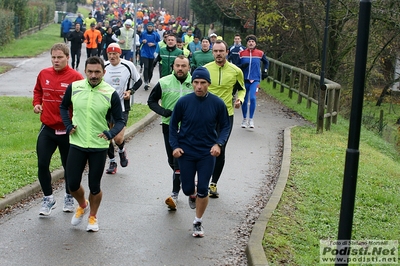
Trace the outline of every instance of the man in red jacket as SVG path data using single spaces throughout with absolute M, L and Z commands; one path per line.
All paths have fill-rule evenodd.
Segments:
M 49 216 L 56 205 L 56 201 L 53 196 L 51 181 L 51 174 L 49 169 L 51 158 L 58 146 L 64 170 L 64 178 L 66 164 L 69 148 L 69 137 L 66 133 L 66 130 L 60 115 L 60 105 L 66 89 L 68 85 L 74 81 L 84 79 L 81 74 L 68 66 L 69 54 L 69 48 L 66 44 L 58 43 L 51 48 L 51 57 L 52 67 L 41 70 L 37 78 L 33 93 L 33 100 L 34 112 L 40 115 L 40 119 L 42 123 L 38 136 L 36 149 L 38 158 L 38 178 L 44 195 L 42 205 L 39 214 L 43 216 Z M 74 200 L 70 194 L 66 178 L 65 185 L 66 194 L 64 198 L 64 203 L 63 212 L 74 212 Z

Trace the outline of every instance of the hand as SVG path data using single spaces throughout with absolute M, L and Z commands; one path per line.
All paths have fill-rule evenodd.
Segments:
M 241 107 L 242 101 L 241 103 L 240 99 L 236 99 L 236 101 L 234 103 L 234 107 L 237 109 Z
M 69 135 L 72 135 L 76 130 L 77 126 L 72 125 L 72 129 L 69 131 Z
M 240 64 L 240 68 L 243 72 L 247 67 L 248 69 L 249 64 L 250 63 L 245 63 L 241 65 Z
M 126 100 L 130 99 L 131 91 L 132 90 L 128 90 L 124 92 L 124 94 L 123 99 Z
M 155 46 L 155 44 L 153 43 L 148 43 L 149 48 L 150 47 Z
M 221 147 L 217 144 L 213 145 L 210 151 L 210 154 L 215 157 L 218 157 L 220 155 L 221 151 Z
M 121 44 L 124 44 L 125 42 L 125 40 L 119 40 L 120 45 Z
M 148 42 L 146 41 L 148 40 L 144 39 L 142 41 L 144 44 Z
M 34 108 L 34 113 L 39 114 L 40 112 L 41 114 L 43 110 L 42 105 L 38 104 L 39 105 L 35 105 Z
M 163 116 L 166 117 L 170 117 L 172 115 L 172 111 L 168 109 L 165 109 L 163 113 Z
M 262 75 L 262 80 L 266 79 L 268 76 L 268 72 L 263 72 Z
M 157 61 L 154 61 L 152 66 L 154 67 L 152 68 L 155 68 L 157 64 Z
M 176 148 L 173 152 L 173 156 L 174 158 L 178 158 L 182 156 L 184 153 L 184 151 L 180 148 Z

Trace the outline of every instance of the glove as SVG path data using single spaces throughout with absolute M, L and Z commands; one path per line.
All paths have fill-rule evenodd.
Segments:
M 165 109 L 163 115 L 165 117 L 170 117 L 172 115 L 172 111 L 168 109 Z
M 266 79 L 268 77 L 268 73 L 266 69 L 265 72 L 262 73 L 262 80 Z
M 153 62 L 153 68 L 155 68 L 157 64 L 157 61 Z
M 250 63 L 245 63 L 241 65 L 240 64 L 240 68 L 243 72 L 247 67 L 248 69 L 249 64 Z

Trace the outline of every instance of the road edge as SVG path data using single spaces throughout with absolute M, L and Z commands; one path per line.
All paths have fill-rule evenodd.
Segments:
M 246 249 L 246 253 L 249 266 L 268 266 L 268 262 L 262 245 L 262 241 L 264 236 L 267 224 L 269 220 L 277 206 L 280 200 L 286 185 L 288 179 L 290 166 L 291 156 L 291 128 L 294 127 L 289 127 L 284 130 L 283 145 L 283 150 L 282 161 L 279 176 L 275 187 L 273 193 L 267 203 L 254 225 L 251 233 L 249 239 Z
M 27 198 L 33 194 L 41 191 L 41 187 L 38 180 L 28 185 L 9 194 L 5 195 L 5 197 L 0 199 L 0 210 L 3 210 L 12 205 L 22 200 Z M 126 139 L 131 137 L 151 123 L 160 116 L 153 112 L 151 112 L 142 119 L 131 126 L 125 130 L 125 134 L 124 135 Z M 61 168 L 55 170 L 51 173 L 52 179 L 52 183 L 56 182 L 64 177 L 64 172 Z

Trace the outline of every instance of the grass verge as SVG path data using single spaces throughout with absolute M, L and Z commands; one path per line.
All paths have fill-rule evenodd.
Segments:
M 299 127 L 292 129 L 292 148 L 290 174 L 283 196 L 267 226 L 263 241 L 265 253 L 270 265 L 317 265 L 319 261 L 319 239 L 337 239 L 345 158 L 348 134 L 348 121 L 340 118 L 337 125 L 332 125 L 331 131 L 326 131 L 322 134 L 316 134 L 316 127 Z M 400 179 L 398 174 L 400 170 L 399 155 L 395 148 L 377 135 L 363 128 L 361 133 L 360 146 L 360 156 L 356 197 L 352 235 L 353 240 L 379 239 L 388 240 L 395 240 L 400 234 L 400 217 L 399 213 L 400 203 Z M 316 118 L 316 106 L 307 110 L 304 105 L 299 105 L 277 90 L 272 88 L 270 84 L 262 83 L 263 87 L 266 92 L 302 115 L 308 120 L 314 122 Z
M 6 97 L 2 96 L 0 99 L 0 117 L 2 117 L 2 122 L 0 126 L 0 149 L 3 155 L 0 160 L 2 167 L 2 173 L 0 176 L 0 198 L 12 192 L 37 180 L 37 167 L 36 144 L 37 135 L 41 124 L 39 116 L 33 113 L 32 99 L 27 97 Z M 131 126 L 148 114 L 150 110 L 147 105 L 138 104 L 134 104 L 130 113 L 127 126 Z M 58 151 L 56 151 L 51 162 L 51 171 L 62 166 Z

